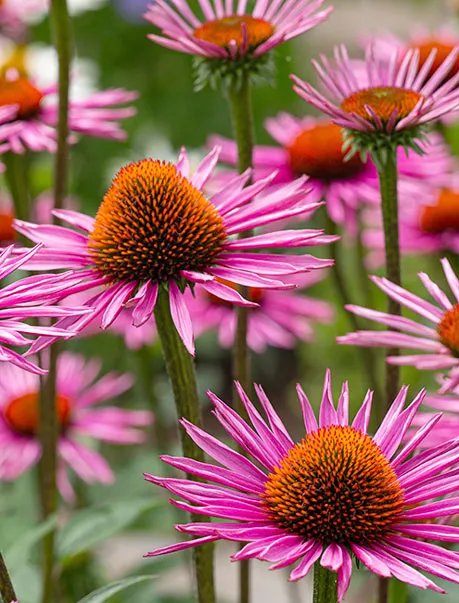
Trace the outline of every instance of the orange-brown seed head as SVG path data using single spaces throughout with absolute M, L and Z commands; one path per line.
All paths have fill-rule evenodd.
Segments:
M 175 165 L 151 159 L 145 159 L 136 163 L 132 163 L 121 169 L 115 177 L 100 206 L 96 216 L 94 229 L 89 238 L 90 252 L 99 271 L 115 281 L 147 281 L 158 282 L 180 277 L 180 270 L 202 270 L 212 265 L 215 259 L 221 252 L 227 237 L 222 217 L 214 206 L 185 178 L 177 170 Z
M 216 45 L 222 48 L 228 48 L 233 40 L 236 44 L 238 49 L 242 48 L 244 37 L 243 27 L 245 29 L 247 40 L 247 49 L 252 50 L 271 37 L 274 32 L 274 27 L 268 22 L 262 19 L 255 18 L 249 15 L 232 15 L 224 18 L 206 22 L 193 32 L 193 36 L 199 39 Z
M 25 119 L 32 116 L 39 110 L 43 95 L 40 91 L 31 84 L 27 78 L 21 77 L 11 80 L 5 77 L 0 77 L 0 106 L 14 105 L 18 105 L 18 118 Z
M 374 542 L 389 533 L 392 525 L 398 521 L 404 506 L 404 495 L 394 470 L 375 442 L 368 436 L 348 426 L 328 426 L 309 434 L 293 447 L 269 476 L 264 493 L 264 504 L 276 524 L 289 532 L 302 536 L 306 539 L 314 538 L 326 544 L 332 543 L 345 544 Z
M 21 396 L 10 401 L 4 410 L 4 416 L 6 421 L 11 429 L 22 435 L 36 435 L 39 431 L 39 395 L 36 391 Z M 56 409 L 59 425 L 62 430 L 66 428 L 70 419 L 71 407 L 69 399 L 64 396 L 58 395 L 56 398 Z
M 371 121 L 371 117 L 367 111 L 366 106 L 371 107 L 373 111 L 383 124 L 387 124 L 393 113 L 397 111 L 397 121 L 398 121 L 409 115 L 419 101 L 423 98 L 420 94 L 413 90 L 388 86 L 380 86 L 382 87 L 369 88 L 356 91 L 341 103 L 341 108 L 348 113 L 354 113 L 367 120 Z
M 444 315 L 437 328 L 437 332 L 443 345 L 444 345 L 452 352 L 453 356 L 459 357 L 459 304 L 456 304 L 453 308 L 447 311 Z
M 326 181 L 349 178 L 360 172 L 363 166 L 359 153 L 355 155 L 349 160 L 344 162 L 343 140 L 340 126 L 332 123 L 324 123 L 302 131 L 297 136 L 287 148 L 290 167 L 297 175 L 308 175 L 314 178 Z
M 435 205 L 425 206 L 422 210 L 420 221 L 420 226 L 425 232 L 434 233 L 441 233 L 449 229 L 459 231 L 459 193 L 448 189 L 444 189 L 439 192 Z

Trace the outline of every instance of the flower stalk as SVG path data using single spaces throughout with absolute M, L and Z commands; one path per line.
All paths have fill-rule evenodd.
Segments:
M 397 147 L 394 145 L 384 148 L 375 162 L 377 166 L 380 187 L 385 249 L 386 277 L 397 285 L 401 286 L 400 252 L 398 216 L 398 199 L 397 182 L 398 178 L 397 167 Z M 386 393 L 383 411 L 384 415 L 391 402 L 395 398 L 399 388 L 399 366 L 386 364 Z M 388 314 L 400 316 L 401 312 L 401 305 L 389 296 L 388 301 Z M 394 348 L 389 348 L 385 357 L 398 355 L 398 350 Z
M 331 276 L 334 287 L 342 305 L 345 306 L 353 303 L 350 296 L 341 260 L 342 256 L 339 249 L 339 241 L 334 241 L 329 244 L 330 255 L 334 261 L 334 265 L 330 269 Z M 368 376 L 370 386 L 374 393 L 375 400 L 382 399 L 378 380 L 378 376 L 375 364 L 375 353 L 370 349 L 357 348 L 359 349 L 365 372 Z M 328 234 L 332 235 L 339 234 L 336 225 L 325 210 L 326 222 L 325 227 Z M 346 312 L 353 329 L 356 331 L 360 330 L 361 326 L 360 322 L 357 316 L 350 312 Z
M 337 574 L 321 566 L 319 561 L 316 561 L 314 565 L 313 592 L 313 596 L 312 603 L 337 603 Z
M 69 91 L 71 52 L 70 35 L 70 21 L 67 4 L 67 0 L 52 0 L 50 13 L 54 42 L 58 58 L 59 82 L 58 86 L 59 102 L 57 134 L 57 148 L 55 160 L 54 183 L 54 206 L 57 210 L 62 207 L 68 184 L 68 135 Z M 58 421 L 56 405 L 56 383 L 59 348 L 58 344 L 54 344 L 49 350 L 49 371 L 41 386 L 39 407 L 39 431 L 42 453 L 39 469 L 40 493 L 42 518 L 45 519 L 56 511 L 58 499 L 56 484 L 57 463 Z M 53 530 L 43 538 L 43 580 L 42 603 L 51 603 L 54 599 L 54 564 L 55 532 Z
M 3 603 L 10 603 L 17 600 L 17 599 L 13 585 L 7 568 L 2 554 L 0 553 L 0 597 Z
M 1 156 L 6 166 L 5 178 L 14 206 L 14 213 L 15 217 L 21 220 L 30 220 L 30 197 L 28 185 L 28 175 L 27 154 L 17 154 L 12 152 L 8 152 Z
M 240 78 L 232 77 L 229 84 L 228 93 L 233 129 L 238 151 L 238 172 L 241 173 L 253 166 L 254 133 L 250 73 L 244 72 Z M 233 360 L 233 378 L 241 383 L 245 391 L 250 391 L 250 354 L 247 342 L 248 320 L 248 309 L 241 306 L 236 307 L 237 320 Z M 249 560 L 241 560 L 239 570 L 239 603 L 250 603 L 250 569 Z M 236 394 L 233 401 L 240 416 L 246 417 L 246 411 L 239 398 Z M 250 294 L 247 287 L 239 286 L 238 290 L 241 295 L 248 298 Z M 249 230 L 244 236 L 251 236 Z
M 166 367 L 172 386 L 178 418 L 185 418 L 198 427 L 202 426 L 199 400 L 193 359 L 186 349 L 175 327 L 170 311 L 169 294 L 165 287 L 161 286 L 159 290 L 158 297 L 154 312 L 157 328 L 161 343 Z M 193 550 L 199 603 L 215 603 L 213 567 L 213 544 L 207 544 Z M 191 458 L 200 462 L 204 462 L 204 453 L 186 433 L 184 429 L 180 429 L 180 435 L 182 448 L 184 456 Z M 192 522 L 209 521 L 204 515 L 190 514 Z M 190 475 L 189 479 L 196 479 Z

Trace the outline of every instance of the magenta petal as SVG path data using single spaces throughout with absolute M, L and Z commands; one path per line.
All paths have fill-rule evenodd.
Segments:
M 195 355 L 195 350 L 192 325 L 190 315 L 183 295 L 174 281 L 169 281 L 170 305 L 170 309 L 173 321 L 182 340 L 188 352 L 193 356 Z

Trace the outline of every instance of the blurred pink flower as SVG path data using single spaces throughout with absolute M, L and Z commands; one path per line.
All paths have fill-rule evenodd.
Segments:
M 17 69 L 13 68 L 0 78 L 1 89 L 0 94 L 0 145 L 6 145 L 13 153 L 23 153 L 27 148 L 33 151 L 41 151 L 56 152 L 56 128 L 58 117 L 57 83 L 47 87 L 41 87 Z M 137 111 L 132 107 L 115 107 L 131 102 L 137 98 L 137 93 L 118 89 L 94 93 L 84 100 L 71 100 L 69 107 L 69 128 L 71 133 L 120 140 L 126 139 L 126 133 L 120 128 L 118 121 L 132 116 Z
M 250 290 L 250 299 L 259 305 L 248 310 L 248 324 L 247 341 L 250 348 L 257 353 L 262 353 L 269 346 L 284 348 L 294 348 L 298 340 L 314 341 L 314 321 L 331 322 L 334 317 L 333 307 L 328 303 L 302 294 L 303 290 L 313 285 L 326 276 L 322 273 L 310 273 L 288 278 L 288 282 L 298 285 L 299 289 L 285 291 L 265 290 L 254 288 Z M 237 321 L 235 306 L 210 294 L 197 285 L 192 293 L 187 291 L 187 301 L 195 334 L 196 337 L 209 330 L 217 330 L 220 345 L 225 348 L 231 347 L 234 343 Z
M 309 197 L 311 201 L 325 200 L 327 212 L 332 220 L 346 229 L 351 236 L 355 235 L 358 227 L 358 212 L 363 204 L 380 205 L 380 189 L 376 167 L 369 158 L 364 163 L 357 154 L 345 162 L 341 128 L 327 119 L 310 117 L 297 118 L 287 113 L 282 113 L 265 121 L 265 129 L 280 146 L 254 146 L 254 180 L 264 178 L 276 169 L 278 173 L 273 183 L 287 183 L 302 175 L 309 176 L 308 185 L 312 188 Z M 453 166 L 453 157 L 439 135 L 433 134 L 419 146 L 426 152 L 422 157 L 410 150 L 407 155 L 403 149 L 398 150 L 399 195 L 404 198 L 420 199 L 426 196 L 434 186 L 440 186 L 450 179 Z M 210 145 L 221 145 L 220 161 L 237 166 L 237 147 L 234 141 L 218 136 L 212 136 L 209 140 Z M 216 182 L 226 181 L 234 172 L 223 172 L 216 175 Z
M 57 369 L 56 404 L 60 430 L 58 445 L 59 468 L 58 483 L 62 497 L 72 500 L 73 490 L 67 475 L 67 467 L 71 469 L 83 480 L 88 483 L 98 482 L 111 483 L 114 479 L 114 475 L 104 458 L 87 444 L 89 439 L 117 444 L 136 444 L 144 441 L 144 433 L 138 428 L 149 425 L 153 418 L 150 412 L 122 409 L 114 406 L 94 409 L 95 405 L 113 398 L 127 391 L 133 385 L 132 375 L 111 373 L 97 379 L 102 364 L 95 360 L 87 361 L 81 356 L 65 352 L 59 356 Z M 38 435 L 38 403 L 40 384 L 38 377 L 11 365 L 4 365 L 2 369 L 2 379 L 0 385 L 0 438 L 2 445 L 0 452 L 0 480 L 14 480 L 37 463 L 41 455 L 41 447 Z
M 368 434 L 372 396 L 370 390 L 351 424 L 349 420 L 349 393 L 347 383 L 343 385 L 336 410 L 333 398 L 329 373 L 327 371 L 318 420 L 308 399 L 298 384 L 297 390 L 303 417 L 305 434 L 302 440 L 294 442 L 260 385 L 255 387 L 259 403 L 256 408 L 238 384 L 237 389 L 248 418 L 244 420 L 229 406 L 209 391 L 216 418 L 240 451 L 235 450 L 184 419 L 180 422 L 190 437 L 210 458 L 211 462 L 200 463 L 188 458 L 161 456 L 164 462 L 190 475 L 205 479 L 206 483 L 144 474 L 147 480 L 165 489 L 176 498 L 169 501 L 180 509 L 220 520 L 187 523 L 174 526 L 177 530 L 195 538 L 151 551 L 147 556 L 157 556 L 220 540 L 248 543 L 231 556 L 232 561 L 254 558 L 271 563 L 270 570 L 297 564 L 289 576 L 294 581 L 304 578 L 316 562 L 337 574 L 337 599 L 342 601 L 349 586 L 354 556 L 373 573 L 385 578 L 393 577 L 420 588 L 445 592 L 417 569 L 459 583 L 459 553 L 426 541 L 456 542 L 459 537 L 459 527 L 434 523 L 440 518 L 454 515 L 459 509 L 459 497 L 433 502 L 431 498 L 457 492 L 458 439 L 413 457 L 412 453 L 435 426 L 440 416 L 434 416 L 402 447 L 402 441 L 425 395 L 422 390 L 405 410 L 407 387 L 402 388 L 373 437 Z

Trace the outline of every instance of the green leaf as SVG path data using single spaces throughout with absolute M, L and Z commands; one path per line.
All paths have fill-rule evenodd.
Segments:
M 126 578 L 119 581 L 113 582 L 91 593 L 78 601 L 78 603 L 103 603 L 109 599 L 113 595 L 131 586 L 141 582 L 155 578 L 155 576 L 138 576 L 140 577 Z
M 95 508 L 86 508 L 75 513 L 57 534 L 57 554 L 64 564 L 74 556 L 90 550 L 96 545 L 117 534 L 138 519 L 141 514 L 162 504 L 150 499 L 121 501 Z
M 10 571 L 14 571 L 26 563 L 27 563 L 31 550 L 37 543 L 41 541 L 43 537 L 49 533 L 55 528 L 57 520 L 57 514 L 52 514 L 45 521 L 27 531 L 16 540 L 14 544 L 9 547 L 5 553 L 5 559 Z

